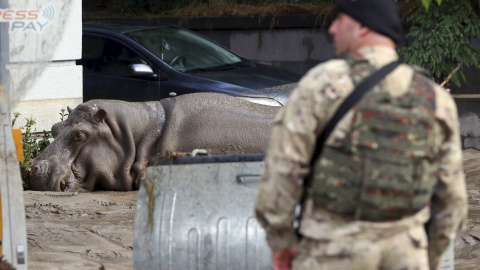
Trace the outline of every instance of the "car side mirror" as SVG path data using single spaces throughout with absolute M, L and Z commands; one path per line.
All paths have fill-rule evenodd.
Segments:
M 150 66 L 146 64 L 132 64 L 130 65 L 129 66 L 129 76 L 131 77 L 142 78 L 152 80 L 158 80 L 159 78 L 158 74 L 154 73 L 154 72 Z

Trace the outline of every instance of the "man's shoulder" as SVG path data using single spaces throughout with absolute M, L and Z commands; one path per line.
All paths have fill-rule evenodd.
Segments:
M 312 68 L 307 74 L 307 76 L 310 74 L 316 74 L 328 72 L 333 73 L 349 73 L 350 69 L 350 66 L 347 60 L 343 59 L 332 59 L 319 64 Z
M 350 66 L 346 60 L 342 59 L 333 59 L 319 64 L 309 70 L 301 80 L 299 85 L 307 86 L 311 86 L 315 87 L 319 84 L 329 84 L 333 80 L 337 80 L 345 75 L 349 75 L 350 71 Z
M 432 75 L 430 71 L 422 67 L 415 65 L 409 65 L 413 70 L 415 73 L 425 78 L 433 81 L 433 79 Z
M 425 83 L 429 85 L 436 93 L 437 91 L 437 96 L 441 97 L 442 98 L 453 99 L 449 93 L 441 86 L 434 81 L 432 75 L 429 70 L 426 69 L 415 65 L 408 65 L 413 71 L 417 76 L 417 80 L 421 80 Z
M 437 110 L 440 108 L 447 109 L 447 111 L 454 110 L 456 111 L 456 105 L 454 100 L 450 93 L 444 88 L 435 82 L 432 77 L 431 73 L 427 70 L 423 68 L 413 65 L 408 65 L 413 70 L 416 75 L 417 80 L 423 81 L 422 85 L 429 85 L 430 89 L 432 89 L 435 96 L 435 101 Z

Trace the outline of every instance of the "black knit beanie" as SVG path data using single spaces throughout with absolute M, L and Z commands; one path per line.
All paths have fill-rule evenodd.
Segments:
M 401 41 L 402 35 L 400 13 L 394 0 L 337 0 L 336 11 L 344 13 L 348 15 L 365 26 L 380 34 L 384 35 L 392 39 L 397 44 Z

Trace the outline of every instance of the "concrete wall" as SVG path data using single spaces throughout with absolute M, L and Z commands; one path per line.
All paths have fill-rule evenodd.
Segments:
M 11 21 L 9 28 L 9 60 L 6 68 L 9 75 L 9 94 L 12 113 L 17 112 L 22 114 L 17 121 L 16 128 L 25 124 L 25 118 L 33 117 L 37 122 L 36 131 L 49 130 L 54 123 L 60 121 L 60 111 L 68 105 L 74 107 L 82 101 L 82 65 L 77 66 L 75 60 L 81 59 L 82 19 L 82 0 L 52 0 L 48 2 L 37 0 L 9 0 L 10 9 L 19 10 L 39 10 L 36 20 L 18 22 L 14 25 Z
M 334 49 L 331 38 L 325 31 L 333 17 L 322 17 L 310 14 L 304 15 L 259 16 L 245 17 L 222 17 L 200 18 L 162 18 L 150 20 L 164 22 L 181 26 L 199 33 L 250 60 L 290 70 L 299 74 L 304 74 L 311 68 L 321 62 L 331 59 L 334 55 Z
M 474 148 L 480 150 L 480 99 L 478 96 L 474 97 L 457 97 L 456 100 L 458 110 L 463 148 Z
M 300 74 L 304 74 L 311 68 L 321 62 L 331 59 L 334 55 L 334 48 L 329 36 L 323 31 L 318 28 L 298 28 L 294 29 L 257 29 L 221 31 L 196 31 L 199 33 L 213 40 L 230 49 L 236 53 L 250 60 L 286 69 Z

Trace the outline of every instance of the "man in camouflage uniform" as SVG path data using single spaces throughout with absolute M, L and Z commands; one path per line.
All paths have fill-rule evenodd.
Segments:
M 457 231 L 467 215 L 466 187 L 462 167 L 462 155 L 456 106 L 449 93 L 408 65 L 402 64 L 371 89 L 338 123 L 324 145 L 321 156 L 315 161 L 313 168 L 309 168 L 317 138 L 343 101 L 363 79 L 374 71 L 398 58 L 395 49 L 401 35 L 400 17 L 394 0 L 337 0 L 338 15 L 328 30 L 334 38 L 338 58 L 316 66 L 304 76 L 285 107 L 277 114 L 255 209 L 257 218 L 266 231 L 267 241 L 273 252 L 273 269 L 310 269 L 436 269 L 440 267 L 442 255 L 451 241 L 455 239 Z M 302 179 L 310 173 L 310 184 L 302 212 L 299 231 L 302 237 L 298 239 L 294 228 L 295 210 L 304 191 Z M 429 220 L 431 207 L 436 211 L 431 221 L 429 239 L 426 234 L 424 224 Z

